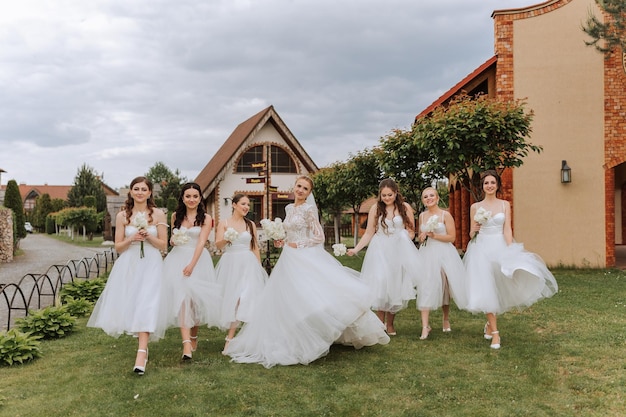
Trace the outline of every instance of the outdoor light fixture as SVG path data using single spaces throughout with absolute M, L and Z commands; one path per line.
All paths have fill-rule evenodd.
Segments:
M 566 160 L 562 160 L 561 173 L 561 182 L 564 183 L 570 183 L 571 181 L 571 168 L 567 165 L 567 161 Z
M 229 197 L 224 197 L 224 205 L 227 206 L 229 201 L 231 201 L 233 200 Z

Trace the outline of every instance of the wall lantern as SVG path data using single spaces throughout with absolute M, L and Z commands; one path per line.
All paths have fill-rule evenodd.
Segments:
M 571 169 L 567 164 L 566 160 L 562 160 L 561 173 L 561 182 L 564 183 L 570 183 L 571 181 Z
M 231 201 L 233 200 L 229 197 L 224 197 L 224 205 L 227 206 L 229 202 L 230 201 Z

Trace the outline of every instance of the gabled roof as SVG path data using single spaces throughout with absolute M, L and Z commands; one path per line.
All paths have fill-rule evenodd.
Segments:
M 248 138 L 252 137 L 268 123 L 272 124 L 299 159 L 309 171 L 317 171 L 318 168 L 311 158 L 290 131 L 275 110 L 273 106 L 269 106 L 238 125 L 228 138 L 198 175 L 195 180 L 201 187 L 205 196 L 211 193 L 225 174 L 229 163 Z
M 36 196 L 40 196 L 47 193 L 51 199 L 57 198 L 67 202 L 68 197 L 68 193 L 73 186 L 74 185 L 50 185 L 46 184 L 42 185 L 36 185 L 18 184 L 20 195 L 23 201 L 30 197 Z M 119 195 L 119 193 L 107 185 L 103 183 L 101 184 L 106 195 Z M 6 185 L 3 185 L 0 189 L 6 191 Z
M 416 116 L 416 120 L 429 114 L 436 108 L 449 101 L 454 96 L 463 91 L 469 92 L 470 88 L 467 88 L 478 78 L 482 78 L 488 71 L 495 70 L 497 62 L 497 56 L 494 56 L 488 60 L 464 78 L 445 93 L 429 106 Z

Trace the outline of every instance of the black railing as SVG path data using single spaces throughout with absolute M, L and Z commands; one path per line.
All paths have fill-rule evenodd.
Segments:
M 110 271 L 117 255 L 112 248 L 100 253 L 96 253 L 93 257 L 67 261 L 65 265 L 59 264 L 50 266 L 44 274 L 34 273 L 25 274 L 17 283 L 0 284 L 0 330 L 9 330 L 14 323 L 15 319 L 27 316 L 29 311 L 43 308 L 54 304 L 56 299 L 64 285 L 79 279 L 85 280 L 102 276 Z

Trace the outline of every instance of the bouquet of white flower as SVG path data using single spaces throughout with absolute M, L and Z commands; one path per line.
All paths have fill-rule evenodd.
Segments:
M 190 239 L 191 238 L 187 235 L 186 230 L 175 229 L 172 231 L 172 235 L 171 240 L 174 245 L 178 246 L 183 245 L 189 241 Z
M 488 211 L 482 207 L 479 207 L 477 211 L 474 216 L 473 220 L 478 223 L 478 224 L 483 225 L 491 218 L 491 211 Z M 471 240 L 473 242 L 476 238 L 479 233 L 479 231 L 477 231 L 474 235 Z
M 149 226 L 147 218 L 145 213 L 143 212 L 138 212 L 135 216 L 133 220 L 132 225 L 136 227 L 139 230 L 146 230 Z M 142 240 L 140 243 L 140 258 L 144 258 L 144 243 Z
M 437 227 L 439 223 L 439 216 L 437 215 L 432 215 L 428 220 L 425 225 L 425 232 L 429 233 L 434 232 Z M 422 245 L 425 247 L 428 239 L 428 236 L 427 235 Z
M 239 233 L 233 228 L 232 227 L 228 227 L 225 232 L 224 235 L 224 239 L 226 240 L 230 243 L 234 242 L 238 237 Z
M 346 254 L 347 252 L 347 247 L 344 245 L 346 244 L 339 243 L 331 245 L 335 256 L 342 256 Z
M 263 219 L 260 223 L 266 236 L 272 240 L 282 240 L 286 237 L 286 233 L 281 219 L 277 217 L 274 222 L 268 219 Z

